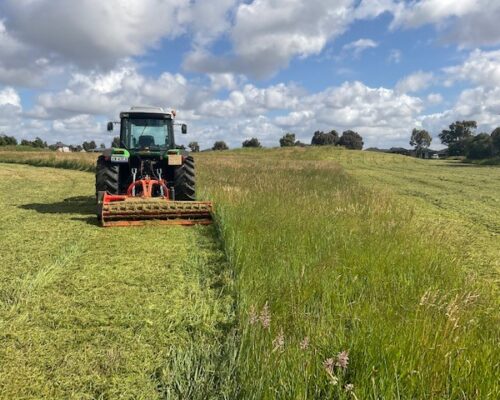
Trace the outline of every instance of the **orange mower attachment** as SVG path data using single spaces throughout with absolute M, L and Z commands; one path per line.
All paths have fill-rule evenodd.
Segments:
M 212 216 L 213 206 L 211 202 L 191 201 L 176 201 L 170 199 L 170 192 L 164 180 L 159 180 L 146 178 L 134 182 L 128 187 L 127 194 L 121 195 L 113 195 L 106 192 L 98 192 L 98 217 L 104 227 L 117 226 L 140 226 L 148 223 L 170 225 L 189 225 L 202 224 L 206 225 L 212 223 Z M 155 189 L 161 196 L 154 197 Z

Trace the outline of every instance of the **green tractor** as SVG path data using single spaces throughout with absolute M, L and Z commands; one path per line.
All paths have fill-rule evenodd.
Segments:
M 210 202 L 196 202 L 195 169 L 193 157 L 176 146 L 174 134 L 175 112 L 168 112 L 161 108 L 151 107 L 133 107 L 128 111 L 120 113 L 120 147 L 106 150 L 98 157 L 96 169 L 96 195 L 98 203 L 98 217 L 104 226 L 119 226 L 140 225 L 149 220 L 167 224 L 179 224 L 190 225 L 198 223 L 210 223 L 212 207 Z M 115 122 L 108 122 L 108 131 L 113 131 Z M 181 133 L 187 133 L 186 124 L 181 124 Z

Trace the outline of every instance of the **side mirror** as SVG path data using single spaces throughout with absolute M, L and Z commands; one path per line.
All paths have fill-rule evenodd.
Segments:
M 187 126 L 186 124 L 182 124 L 181 127 L 181 133 L 183 134 L 187 134 Z
M 114 128 L 113 123 L 114 122 L 108 122 L 107 127 L 107 131 L 109 132 L 113 131 Z

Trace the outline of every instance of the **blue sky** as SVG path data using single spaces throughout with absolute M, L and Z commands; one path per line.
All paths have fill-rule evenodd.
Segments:
M 105 131 L 105 122 L 133 104 L 156 105 L 176 109 L 180 120 L 190 125 L 189 135 L 183 138 L 185 142 L 196 140 L 204 147 L 210 147 L 215 140 L 224 140 L 232 147 L 239 147 L 244 139 L 255 136 L 266 146 L 276 146 L 284 132 L 294 132 L 301 141 L 308 142 L 315 130 L 356 130 L 364 137 L 365 147 L 407 146 L 411 130 L 415 127 L 425 128 L 434 136 L 433 147 L 440 148 L 437 134 L 455 120 L 472 119 L 479 121 L 479 130 L 488 132 L 500 124 L 500 24 L 500 2 L 492 0 L 430 0 L 410 1 L 388 0 L 247 0 L 121 0 L 68 2 L 64 0 L 0 0 L 0 131 L 21 138 L 41 137 L 50 142 L 80 143 L 85 140 L 109 143 L 111 138 Z

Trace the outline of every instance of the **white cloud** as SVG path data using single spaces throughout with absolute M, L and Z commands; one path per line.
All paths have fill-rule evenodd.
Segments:
M 21 108 L 21 101 L 19 96 L 15 89 L 11 87 L 7 87 L 2 90 L 0 90 L 0 106 L 9 105 Z
M 0 83 L 19 86 L 40 86 L 44 76 L 51 72 L 52 68 L 48 59 L 41 56 L 43 54 L 37 49 L 31 48 L 12 36 L 5 26 L 5 24 L 0 18 Z
M 147 104 L 178 108 L 188 108 L 195 107 L 206 95 L 206 91 L 201 88 L 193 90 L 184 76 L 180 74 L 163 73 L 157 79 L 147 78 L 140 74 L 132 63 L 127 62 L 111 71 L 104 73 L 93 71 L 88 74 L 78 73 L 73 74 L 67 86 L 64 90 L 56 92 L 47 92 L 40 95 L 36 105 L 27 115 L 31 117 L 48 119 L 55 118 L 68 118 L 76 115 L 87 114 L 115 118 L 119 112 L 135 104 Z
M 275 122 L 285 130 L 292 130 L 299 135 L 300 140 L 309 142 L 311 133 L 318 129 L 326 130 L 335 129 L 340 131 L 351 129 L 358 131 L 365 139 L 366 146 L 382 145 L 388 141 L 394 142 L 407 139 L 408 129 L 415 124 L 416 119 L 423 108 L 423 102 L 418 98 L 398 93 L 394 90 L 383 88 L 371 88 L 360 82 L 347 82 L 340 86 L 328 88 L 321 92 L 302 97 L 295 110 L 286 115 L 275 118 Z
M 19 117 L 22 110 L 21 100 L 19 94 L 11 87 L 7 87 L 0 90 L 0 133 L 12 134 L 17 133 L 20 127 L 20 119 Z
M 484 131 L 489 132 L 500 125 L 500 88 L 494 88 L 488 89 L 481 87 L 463 90 L 452 108 L 441 112 L 428 115 L 423 115 L 418 118 L 424 127 L 430 131 L 435 133 L 439 132 L 453 122 L 459 120 L 474 120 L 478 122 L 478 132 Z
M 448 42 L 455 43 L 463 47 L 491 46 L 500 44 L 500 25 L 498 21 L 500 17 L 500 2 L 496 0 L 415 0 L 408 1 L 390 0 L 362 0 L 360 4 L 355 11 L 356 18 L 361 19 L 374 18 L 386 12 L 391 13 L 394 17 L 391 25 L 391 29 L 404 28 L 415 28 L 429 24 L 434 25 L 441 33 L 444 40 Z
M 214 91 L 224 90 L 222 89 L 233 90 L 238 87 L 238 78 L 234 74 L 228 73 L 221 73 L 217 74 L 210 74 L 208 75 L 211 81 L 211 86 Z
M 314 111 L 310 110 L 302 110 L 298 111 L 294 111 L 289 113 L 288 115 L 276 117 L 275 121 L 278 126 L 291 128 L 295 128 L 304 124 L 308 124 L 314 117 Z
M 382 14 L 386 12 L 394 12 L 398 7 L 397 3 L 393 0 L 362 0 L 358 6 L 355 11 L 355 15 L 357 19 L 366 19 L 375 18 Z
M 43 50 L 48 54 L 55 53 L 74 63 L 84 66 L 112 66 L 119 58 L 141 54 L 164 37 L 174 37 L 184 31 L 180 20 L 181 12 L 190 6 L 189 0 L 143 0 L 139 1 L 121 0 L 98 1 L 94 0 L 80 0 L 76 2 L 68 2 L 64 0 L 4 0 L 1 10 L 6 18 L 4 22 L 8 30 L 15 38 L 32 47 Z
M 281 84 L 276 85 L 263 89 L 258 88 L 251 84 L 247 84 L 240 90 L 232 91 L 225 100 L 212 100 L 208 101 L 201 106 L 199 112 L 204 115 L 223 118 L 226 117 L 232 118 L 250 116 L 258 116 L 272 110 L 280 110 L 294 108 L 299 102 L 298 96 L 300 92 L 298 89 Z
M 185 60 L 184 66 L 189 70 L 214 73 L 227 72 L 234 72 L 247 74 L 257 77 L 263 77 L 271 75 L 281 68 L 285 68 L 293 57 L 306 57 L 318 54 L 322 51 L 329 40 L 343 33 L 352 20 L 353 0 L 340 0 L 333 2 L 326 0 L 313 0 L 306 2 L 298 0 L 256 0 L 249 4 L 240 4 L 235 13 L 235 21 L 229 33 L 234 49 L 234 57 L 216 57 L 204 48 L 196 48 Z
M 393 26 L 417 27 L 424 24 L 433 23 L 438 23 L 449 17 L 462 17 L 476 10 L 479 5 L 479 0 L 422 0 L 420 1 L 414 1 L 407 3 L 399 3 L 398 7 L 392 9 L 395 15 Z
M 355 57 L 359 56 L 363 52 L 368 49 L 378 47 L 378 43 L 371 39 L 362 38 L 344 45 L 343 48 L 345 50 L 352 51 Z
M 190 9 L 185 9 L 181 15 L 184 19 L 184 23 L 189 25 L 196 35 L 194 37 L 196 45 L 205 45 L 209 44 L 220 35 L 227 31 L 230 26 L 229 16 L 239 0 L 198 0 L 193 3 Z
M 433 24 L 442 30 L 445 40 L 469 47 L 500 44 L 500 26 L 498 22 L 500 15 L 500 3 L 496 0 L 420 0 L 422 1 L 400 2 L 386 5 L 386 10 L 394 13 L 394 19 L 391 25 L 394 28 L 402 27 L 413 28 L 428 24 Z
M 445 68 L 444 71 L 447 75 L 449 80 L 448 85 L 457 80 L 467 81 L 487 87 L 494 87 L 500 85 L 500 50 L 488 51 L 482 51 L 477 49 L 470 53 L 468 57 L 463 64 Z
M 426 129 L 438 132 L 456 120 L 474 120 L 478 122 L 478 131 L 485 131 L 489 132 L 500 125 L 500 51 L 489 51 L 473 50 L 462 64 L 443 69 L 445 86 L 450 86 L 457 81 L 463 81 L 473 86 L 461 91 L 452 107 L 439 113 L 428 115 L 423 115 L 419 117 Z M 430 94 L 427 101 L 432 104 L 431 96 L 437 96 L 435 100 L 443 100 L 441 94 Z
M 65 119 L 57 119 L 52 122 L 52 128 L 55 132 L 67 134 L 70 133 L 85 136 L 89 134 L 99 134 L 103 132 L 103 128 L 101 124 L 97 122 L 89 115 L 81 114 L 83 115 L 79 115 Z
M 434 79 L 433 73 L 418 71 L 404 78 L 397 82 L 396 87 L 396 91 L 401 93 L 405 93 L 418 92 L 425 89 L 430 86 Z
M 432 93 L 427 96 L 427 101 L 430 105 L 434 105 L 441 104 L 443 101 L 444 100 L 442 95 L 438 93 Z

